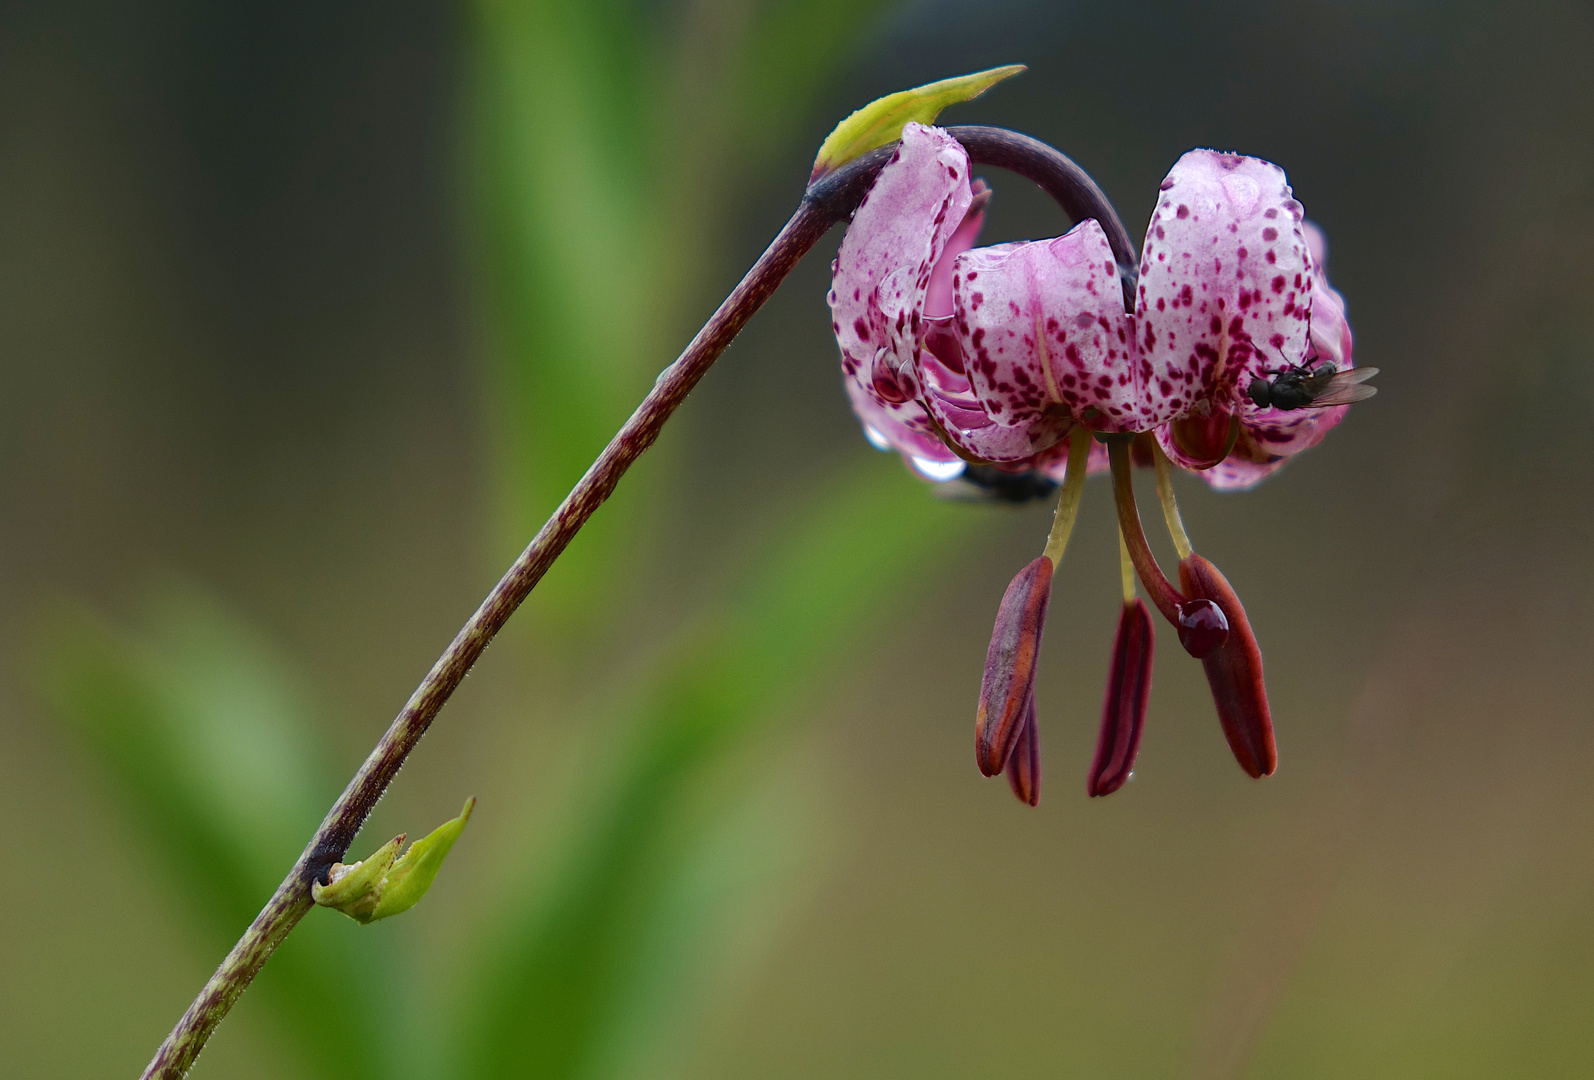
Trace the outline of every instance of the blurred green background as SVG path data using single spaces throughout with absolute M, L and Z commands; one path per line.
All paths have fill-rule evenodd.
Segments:
M 1117 562 L 1107 492 L 1095 482 L 1054 598 L 1039 686 L 1047 783 L 1035 812 L 973 768 L 970 723 L 991 617 L 1008 578 L 1040 548 L 1051 510 L 948 505 L 862 439 L 842 396 L 823 298 L 834 233 L 745 332 L 450 704 L 354 848 L 428 830 L 477 794 L 477 813 L 425 903 L 371 928 L 314 910 L 210 1044 L 195 1077 L 1582 1077 L 1594 1072 L 1594 510 L 1594 378 L 1594 11 L 1585 3 L 841 3 L 836 0 L 370 3 L 22 0 L 0 7 L 0 935 L 0 1072 L 26 1077 L 134 1076 L 275 883 L 419 677 L 548 511 L 796 205 L 815 147 L 846 112 L 889 90 L 1015 60 L 1032 70 L 945 118 L 1012 126 L 1057 144 L 1095 174 L 1137 236 L 1167 167 L 1192 145 L 1237 149 L 1279 162 L 1329 239 L 1363 363 L 1383 367 L 1380 396 L 1277 478 L 1245 496 L 1180 485 L 1191 535 L 1240 590 L 1266 651 L 1282 764 L 1274 779 L 1249 783 L 1226 754 L 1201 674 L 1166 634 L 1136 783 L 1100 802 L 1083 795 L 1116 609 Z M 1067 221 L 1024 182 L 992 172 L 989 241 L 1056 234 Z

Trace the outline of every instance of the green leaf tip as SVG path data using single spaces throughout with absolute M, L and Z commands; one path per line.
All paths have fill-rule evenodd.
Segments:
M 450 850 L 468 822 L 476 801 L 472 796 L 465 803 L 461 813 L 409 847 L 401 858 L 397 854 L 405 838 L 403 834 L 388 842 L 365 860 L 346 866 L 340 862 L 331 868 L 328 885 L 312 883 L 312 896 L 316 904 L 337 909 L 360 923 L 365 924 L 399 914 L 414 906 L 429 890 Z
M 945 107 L 978 97 L 996 83 L 1026 70 L 1026 65 L 1014 64 L 947 79 L 887 95 L 857 110 L 839 124 L 824 141 L 816 158 L 809 183 L 873 149 L 899 139 L 906 122 L 931 124 Z

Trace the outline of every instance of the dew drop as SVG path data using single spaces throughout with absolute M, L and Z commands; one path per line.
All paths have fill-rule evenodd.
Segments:
M 1178 636 L 1183 646 L 1189 654 L 1198 659 L 1203 658 L 1226 642 L 1229 632 L 1228 621 L 1222 610 L 1211 600 L 1198 598 L 1181 604 L 1179 610 Z
M 962 475 L 966 468 L 966 463 L 961 459 L 945 462 L 917 456 L 911 458 L 914 466 L 922 475 L 931 480 L 941 482 L 952 480 Z
M 864 434 L 868 442 L 878 450 L 887 451 L 891 449 L 890 445 L 884 435 L 873 426 L 865 424 L 863 428 Z

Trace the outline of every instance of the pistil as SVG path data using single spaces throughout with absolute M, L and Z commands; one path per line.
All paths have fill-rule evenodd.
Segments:
M 1188 599 L 1171 584 L 1162 572 L 1145 538 L 1134 497 L 1130 456 L 1130 438 L 1109 435 L 1102 440 L 1108 444 L 1115 500 L 1121 535 L 1138 576 L 1153 604 L 1176 629 L 1183 647 L 1198 660 L 1222 645 L 1228 636 L 1229 625 L 1223 609 L 1211 600 L 1203 597 Z M 1176 546 L 1183 539 L 1183 552 L 1188 552 L 1188 541 L 1175 507 L 1170 517 L 1170 530 L 1177 523 Z M 1172 494 L 1170 482 L 1167 486 L 1169 500 Z
M 1146 541 L 1134 497 L 1130 456 L 1130 437 L 1108 436 L 1101 440 L 1107 443 L 1121 541 L 1125 546 L 1134 569 L 1151 602 L 1171 624 L 1178 626 L 1180 621 L 1180 609 L 1187 599 L 1175 589 L 1162 572 Z
M 1131 776 L 1147 713 L 1151 683 L 1154 642 L 1152 622 L 1146 605 L 1135 595 L 1134 566 L 1120 530 L 1120 561 L 1124 598 L 1115 639 L 1095 753 L 1087 777 L 1087 794 L 1094 798 L 1117 791 Z

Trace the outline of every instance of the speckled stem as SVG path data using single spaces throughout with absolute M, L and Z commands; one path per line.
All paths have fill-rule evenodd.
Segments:
M 796 213 L 676 361 L 662 372 L 651 391 L 437 660 L 322 823 L 285 880 L 180 1019 L 141 1076 L 146 1080 L 174 1080 L 186 1074 L 211 1034 L 274 951 L 312 905 L 309 886 L 342 859 L 387 786 L 482 652 L 632 465 L 654 443 L 662 427 L 755 311 L 771 296 L 790 271 L 832 226 L 850 217 L 895 149 L 894 143 L 868 153 L 811 184 Z M 1006 168 L 1032 179 L 1054 196 L 1073 220 L 1092 216 L 1101 222 L 1117 254 L 1127 250 L 1127 236 L 1110 204 L 1087 175 L 1061 153 L 1026 136 L 994 128 L 962 127 L 948 129 L 967 146 L 972 161 Z

